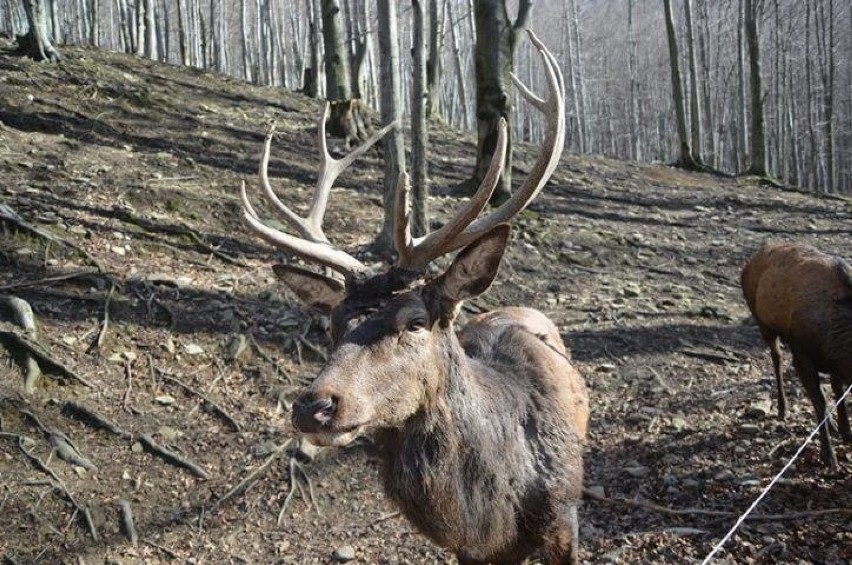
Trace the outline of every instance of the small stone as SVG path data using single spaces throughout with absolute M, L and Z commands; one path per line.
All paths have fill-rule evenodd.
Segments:
M 604 486 L 600 485 L 594 485 L 587 487 L 588 491 L 595 496 L 601 497 L 605 497 L 605 490 Z
M 350 545 L 344 545 L 334 550 L 332 557 L 334 561 L 341 562 L 347 562 L 353 560 L 355 557 L 355 549 Z
M 174 397 L 167 395 L 160 395 L 155 398 L 155 402 L 162 405 L 172 405 L 176 402 Z
M 204 349 L 200 346 L 196 344 L 191 344 L 184 345 L 184 350 L 186 354 L 191 355 L 199 355 L 204 353 Z
M 111 251 L 116 254 L 120 256 L 125 256 L 126 254 L 126 250 L 124 246 L 111 246 Z
M 624 468 L 624 471 L 629 475 L 636 478 L 641 478 L 647 476 L 651 470 L 647 467 L 643 466 L 633 466 Z
M 179 430 L 170 426 L 161 426 L 158 430 L 158 434 L 162 437 L 167 441 L 173 441 L 181 437 L 184 433 Z
M 176 350 L 176 347 L 174 341 L 171 337 L 168 337 L 163 345 L 166 351 L 170 354 L 174 354 Z
M 721 471 L 714 476 L 714 480 L 722 482 L 730 481 L 736 477 L 732 471 L 726 469 Z
M 617 368 L 615 364 L 603 364 L 596 366 L 595 371 L 599 373 L 615 373 Z
M 143 451 L 143 446 L 138 442 L 134 442 L 131 447 L 131 451 L 134 453 L 139 453 Z
M 746 435 L 754 436 L 759 434 L 761 430 L 759 426 L 754 424 L 743 424 L 739 426 L 740 432 Z
M 770 401 L 768 400 L 761 400 L 753 403 L 746 409 L 745 416 L 749 418 L 765 418 L 769 414 L 771 407 Z
M 236 361 L 247 351 L 248 345 L 248 341 L 245 335 L 239 334 L 235 334 L 230 337 L 226 346 L 226 359 L 230 361 Z

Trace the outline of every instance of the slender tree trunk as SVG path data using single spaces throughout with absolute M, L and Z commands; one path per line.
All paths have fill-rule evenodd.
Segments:
M 637 161 L 642 161 L 642 142 L 640 137 L 641 133 L 639 113 L 638 87 L 637 68 L 636 40 L 633 22 L 633 8 L 636 0 L 627 0 L 628 16 L 627 27 L 628 25 L 628 69 L 630 85 L 630 98 L 629 102 L 630 120 L 630 130 L 631 158 Z
M 474 13 L 476 20 L 475 62 L 477 87 L 477 129 L 478 139 L 476 167 L 473 177 L 464 188 L 466 192 L 473 192 L 484 177 L 497 144 L 498 124 L 501 117 L 509 125 L 513 124 L 512 113 L 511 73 L 514 65 L 514 51 L 519 31 L 527 26 L 532 5 L 530 0 L 520 0 L 518 10 L 518 16 L 513 23 L 509 18 L 505 2 L 500 0 L 475 0 Z M 503 173 L 492 196 L 492 204 L 499 204 L 511 195 L 512 132 L 510 127 L 507 132 L 507 147 Z
M 158 59 L 156 36 L 156 24 L 154 0 L 145 0 L 145 57 L 154 60 Z
M 442 81 L 444 72 L 443 65 L 443 40 L 444 32 L 443 27 L 444 15 L 443 10 L 444 4 L 442 0 L 429 0 L 429 54 L 426 69 L 426 88 L 427 92 L 426 117 L 432 119 L 440 117 L 442 112 L 440 106 L 442 87 Z
M 673 101 L 677 126 L 678 137 L 680 145 L 678 164 L 683 167 L 694 168 L 696 164 L 693 159 L 686 123 L 683 92 L 679 64 L 679 57 L 677 41 L 671 5 L 671 0 L 663 0 L 665 15 L 665 22 L 668 42 Z
M 748 144 L 749 124 L 746 99 L 747 95 L 745 67 L 745 45 L 744 36 L 745 0 L 739 0 L 738 9 L 737 40 L 737 57 L 738 91 L 737 101 L 738 109 L 737 118 L 738 124 L 736 141 L 737 141 L 738 156 L 736 170 L 737 174 L 746 169 L 748 161 Z
M 692 17 L 692 0 L 684 0 L 685 25 L 686 29 L 686 38 L 688 49 L 689 75 L 691 147 L 693 160 L 697 163 L 702 163 L 703 145 L 701 107 L 699 101 L 699 91 L 695 44 Z
M 767 176 L 766 143 L 764 125 L 763 91 L 760 70 L 760 58 L 758 28 L 755 0 L 745 0 L 745 33 L 749 54 L 750 80 L 751 110 L 751 137 L 750 144 L 751 162 L 748 173 L 760 176 Z
M 585 152 L 589 151 L 589 129 L 587 125 L 587 103 L 581 52 L 581 38 L 578 13 L 576 6 L 575 0 L 568 0 L 570 8 L 574 32 L 574 46 L 572 50 L 574 57 L 572 78 L 572 82 L 575 89 L 579 130 L 580 152 Z
M 381 112 L 383 125 L 399 121 L 401 117 L 401 104 L 398 35 L 397 25 L 396 0 L 377 0 L 379 50 L 384 55 L 380 58 L 381 72 Z M 405 168 L 405 157 L 402 128 L 398 126 L 385 136 L 384 147 L 385 151 L 384 190 L 383 198 L 384 206 L 384 217 L 382 229 L 375 244 L 377 251 L 385 256 L 393 253 L 393 213 L 398 177 Z
M 412 59 L 413 75 L 411 112 L 412 150 L 411 178 L 412 182 L 412 230 L 415 237 L 428 233 L 428 211 L 427 207 L 428 195 L 427 162 L 426 154 L 428 146 L 426 123 L 427 94 L 426 89 L 427 76 L 426 69 L 426 56 L 425 17 L 424 8 L 420 0 L 412 0 L 413 26 L 413 48 Z
M 461 56 L 461 52 L 459 40 L 457 32 L 457 19 L 454 23 L 452 15 L 452 4 L 447 0 L 446 7 L 450 16 L 449 26 L 450 38 L 450 47 L 454 57 L 457 83 L 457 88 L 459 99 L 459 104 L 461 111 L 461 120 L 464 128 L 470 127 L 470 118 L 468 114 L 468 99 L 466 83 L 464 72 L 464 64 Z
M 322 30 L 325 56 L 326 90 L 326 98 L 330 100 L 348 100 L 352 98 L 349 78 L 348 59 L 346 52 L 346 45 L 342 37 L 341 12 L 339 0 L 321 0 L 322 24 Z

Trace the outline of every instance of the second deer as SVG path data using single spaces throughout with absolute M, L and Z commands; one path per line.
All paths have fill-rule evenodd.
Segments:
M 825 254 L 807 244 L 764 244 L 748 261 L 742 271 L 741 283 L 745 299 L 758 324 L 762 336 L 770 349 L 778 394 L 779 416 L 783 419 L 786 413 L 786 399 L 782 382 L 780 341 L 785 341 L 792 354 L 794 367 L 803 386 L 815 409 L 818 423 L 826 417 L 826 400 L 820 386 L 819 371 L 829 373 L 834 394 L 838 399 L 852 382 L 852 267 L 840 258 Z M 832 447 L 827 425 L 820 428 L 821 456 L 834 472 L 838 470 L 838 463 Z M 838 426 L 843 440 L 852 443 L 852 434 L 844 401 L 839 403 L 838 410 Z
M 300 218 L 275 197 L 266 175 L 271 139 L 268 135 L 260 172 L 265 192 L 298 237 L 263 225 L 242 190 L 245 220 L 262 237 L 283 250 L 340 274 L 332 277 L 292 266 L 274 265 L 274 271 L 304 302 L 330 316 L 333 350 L 326 365 L 293 405 L 293 424 L 315 444 L 341 446 L 368 432 L 374 437 L 382 463 L 384 489 L 422 533 L 457 555 L 460 563 L 517 562 L 538 551 L 550 563 L 578 563 L 578 514 L 583 478 L 583 454 L 589 411 L 587 390 L 554 324 L 538 311 L 527 308 L 502 308 L 475 318 L 456 334 L 454 323 L 463 301 L 484 293 L 494 281 L 511 232 L 507 223 L 528 205 L 551 176 L 560 158 L 565 136 L 564 87 L 558 65 L 547 49 L 530 33 L 543 61 L 549 93 L 546 99 L 538 98 L 513 76 L 521 94 L 545 116 L 546 132 L 538 159 L 521 187 L 499 208 L 479 218 L 502 171 L 506 146 L 506 124 L 500 125 L 498 146 L 487 174 L 477 192 L 447 224 L 421 238 L 411 237 L 407 177 L 402 174 L 394 214 L 397 263 L 383 272 L 373 272 L 352 255 L 331 246 L 320 228 L 331 185 L 342 169 L 386 132 L 382 130 L 339 162 L 327 155 L 321 118 L 318 138 L 324 162 L 308 216 Z M 434 259 L 461 250 L 441 275 L 429 277 L 427 268 Z

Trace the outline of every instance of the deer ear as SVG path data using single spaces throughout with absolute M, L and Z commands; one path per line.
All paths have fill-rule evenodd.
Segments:
M 452 303 L 458 303 L 464 300 L 478 296 L 488 290 L 497 274 L 508 240 L 511 229 L 508 224 L 501 224 L 489 231 L 459 252 L 446 272 L 436 281 L 438 293 L 441 298 Z
M 335 279 L 303 269 L 283 264 L 274 264 L 273 270 L 280 280 L 297 295 L 300 300 L 308 306 L 317 310 L 323 314 L 328 315 L 345 297 L 345 288 L 344 283 Z

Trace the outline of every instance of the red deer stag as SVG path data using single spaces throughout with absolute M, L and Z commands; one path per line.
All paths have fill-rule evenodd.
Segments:
M 498 146 L 482 185 L 451 221 L 423 237 L 412 237 L 409 220 L 408 178 L 401 174 L 394 214 L 394 238 L 398 255 L 396 264 L 384 272 L 370 272 L 357 258 L 329 246 L 320 226 L 331 183 L 343 167 L 326 154 L 322 119 L 318 139 L 325 160 L 307 218 L 298 217 L 277 200 L 269 187 L 266 171 L 271 137 L 267 137 L 260 171 L 265 191 L 300 239 L 264 226 L 248 203 L 243 186 L 244 217 L 250 226 L 275 246 L 342 275 L 343 281 L 291 266 L 274 265 L 275 273 L 305 302 L 330 316 L 333 350 L 325 367 L 293 404 L 293 425 L 316 444 L 342 446 L 368 431 L 374 436 L 383 465 L 383 487 L 412 523 L 436 543 L 455 553 L 461 563 L 518 562 L 538 550 L 552 563 L 577 563 L 578 517 L 583 475 L 583 450 L 589 411 L 587 391 L 553 323 L 537 310 L 507 307 L 476 317 L 456 335 L 453 324 L 463 300 L 483 294 L 493 282 L 509 238 L 508 222 L 527 206 L 550 178 L 559 160 L 565 136 L 563 83 L 556 60 L 534 35 L 530 34 L 546 68 L 548 99 L 537 98 L 513 75 L 514 82 L 527 100 L 544 114 L 547 126 L 539 156 L 528 177 L 508 202 L 480 218 L 500 175 L 506 149 L 506 124 L 500 123 Z M 461 249 L 444 273 L 428 278 L 427 267 L 434 259 Z
M 742 271 L 741 284 L 746 301 L 770 350 L 779 398 L 779 417 L 785 418 L 786 402 L 782 381 L 780 339 L 787 344 L 792 354 L 794 367 L 803 386 L 815 409 L 818 423 L 825 419 L 826 401 L 821 388 L 818 372 L 830 373 L 832 389 L 837 399 L 852 382 L 852 267 L 840 258 L 825 254 L 810 246 L 799 244 L 764 244 L 748 261 Z M 828 428 L 820 428 L 821 456 L 834 472 L 838 470 L 838 463 L 832 447 Z M 838 408 L 838 426 L 844 442 L 852 442 L 852 435 L 845 404 L 841 402 Z

